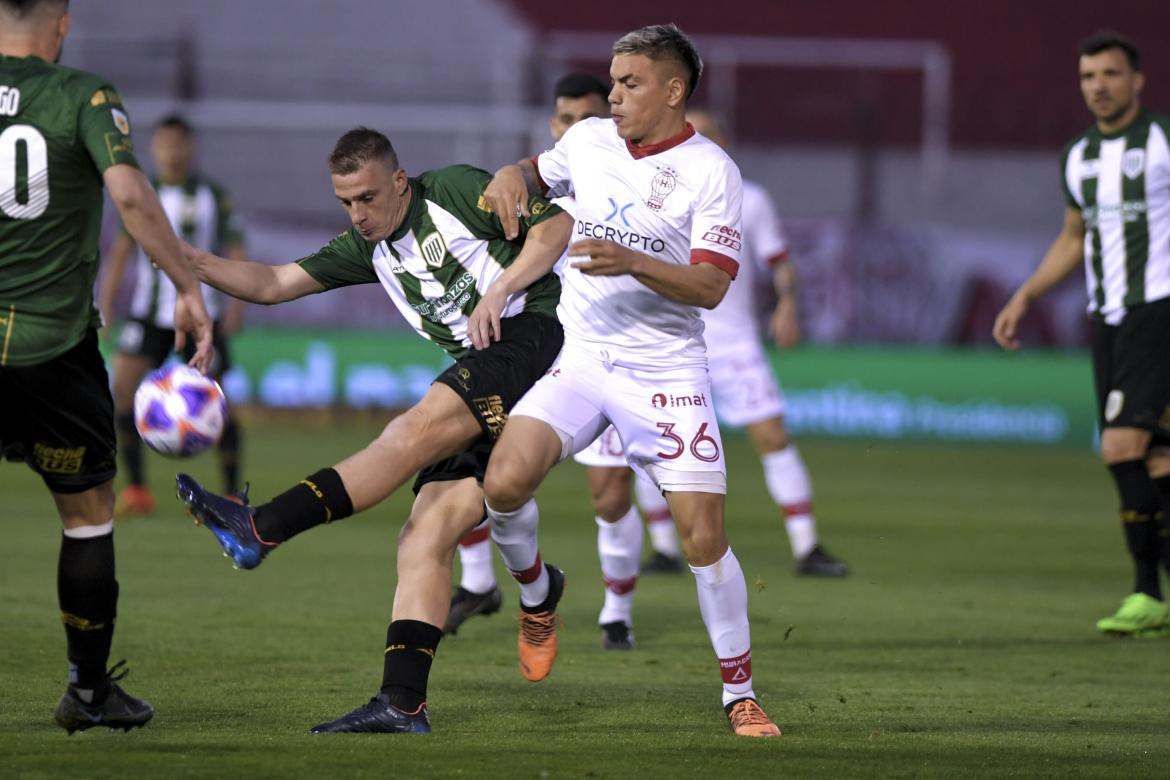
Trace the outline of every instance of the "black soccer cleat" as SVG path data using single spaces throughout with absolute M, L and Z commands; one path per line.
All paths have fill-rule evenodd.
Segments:
M 443 628 L 443 634 L 448 635 L 455 635 L 458 629 L 466 620 L 476 615 L 488 616 L 499 611 L 502 603 L 502 593 L 498 586 L 494 585 L 488 593 L 478 594 L 467 590 L 460 586 L 456 587 L 452 597 L 448 616 Z
M 177 497 L 187 506 L 190 513 L 213 533 L 227 557 L 231 558 L 237 569 L 251 569 L 257 567 L 276 545 L 259 539 L 253 520 L 255 509 L 247 504 L 247 487 L 242 493 L 221 496 L 208 492 L 192 477 L 186 474 L 177 474 L 176 479 Z
M 120 661 L 108 673 L 108 693 L 100 702 L 88 703 L 83 700 L 75 686 L 70 685 L 55 709 L 54 716 L 57 723 L 71 735 L 77 731 L 83 731 L 96 726 L 100 726 L 127 731 L 144 725 L 153 718 L 154 710 L 148 702 L 130 696 L 115 682 L 125 677 L 128 671 L 124 670 L 118 675 L 113 674 L 125 665 L 125 661 Z
M 310 733 L 431 733 L 426 704 L 422 703 L 414 713 L 408 713 L 390 704 L 389 697 L 384 693 L 379 693 L 367 703 L 336 720 L 314 726 L 310 729 Z
M 680 558 L 657 551 L 654 551 L 652 555 L 643 562 L 640 568 L 641 574 L 680 573 L 683 569 L 683 564 Z
M 623 621 L 615 621 L 601 624 L 602 635 L 601 640 L 602 648 L 608 650 L 631 650 L 635 648 L 635 643 L 630 625 Z
M 848 575 L 850 569 L 846 563 L 833 557 L 818 545 L 796 563 L 796 575 L 840 578 Z

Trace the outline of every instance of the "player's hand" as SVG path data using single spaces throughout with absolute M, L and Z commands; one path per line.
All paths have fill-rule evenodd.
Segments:
M 499 341 L 501 337 L 501 317 L 507 303 L 507 297 L 497 283 L 489 287 L 488 291 L 483 295 L 468 319 L 468 333 L 473 345 L 477 349 L 485 349 L 494 341 Z
M 180 353 L 185 346 L 187 333 L 191 333 L 195 337 L 196 349 L 188 364 L 206 374 L 211 366 L 214 355 L 212 323 L 208 315 L 202 299 L 201 290 L 197 284 L 193 290 L 177 294 L 174 315 L 175 331 L 175 350 Z
M 1027 297 L 1017 292 L 1008 302 L 996 317 L 993 327 L 993 336 L 997 343 L 1005 349 L 1014 350 L 1019 348 L 1018 329 L 1020 323 L 1026 315 L 1029 308 L 1029 301 Z
M 770 333 L 775 344 L 782 349 L 791 349 L 799 343 L 801 335 L 798 313 L 798 308 L 794 299 L 787 294 L 780 300 L 772 314 L 769 325 Z
M 505 237 L 509 240 L 515 239 L 519 233 L 519 217 L 530 217 L 528 206 L 528 191 L 519 165 L 511 164 L 498 170 L 484 192 L 483 196 L 488 209 L 499 218 L 504 230 Z
M 589 259 L 572 261 L 570 265 L 587 275 L 610 276 L 633 274 L 637 273 L 641 263 L 641 254 L 613 241 L 594 239 L 586 239 L 569 245 L 568 252 L 569 257 L 585 257 Z

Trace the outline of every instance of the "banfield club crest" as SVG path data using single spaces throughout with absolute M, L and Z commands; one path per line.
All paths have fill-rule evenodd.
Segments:
M 651 194 L 647 202 L 648 207 L 655 211 L 660 210 L 666 197 L 675 189 L 677 182 L 675 172 L 670 168 L 660 168 L 651 181 Z

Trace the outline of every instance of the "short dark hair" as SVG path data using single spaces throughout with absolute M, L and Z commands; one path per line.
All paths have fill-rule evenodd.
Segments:
M 28 18 L 36 11 L 43 7 L 53 5 L 59 6 L 67 10 L 68 6 L 68 0 L 0 0 L 0 4 L 7 8 L 12 15 L 18 20 L 22 20 Z
M 188 137 L 193 137 L 195 134 L 194 128 L 186 118 L 178 113 L 166 115 L 155 124 L 155 130 L 168 129 L 173 129 L 178 130 Z
M 599 96 L 603 101 L 607 101 L 610 90 L 600 79 L 591 74 L 580 72 L 570 73 L 559 79 L 555 86 L 554 93 L 554 98 L 579 98 L 595 94 Z
M 1080 56 L 1092 56 L 1106 50 L 1116 48 L 1122 50 L 1132 70 L 1141 71 L 1140 52 L 1134 43 L 1128 38 L 1113 30 L 1099 30 L 1082 42 L 1079 51 Z
M 360 125 L 348 131 L 337 141 L 329 158 L 329 166 L 332 173 L 342 175 L 355 173 L 371 160 L 378 159 L 385 161 L 395 171 L 399 166 L 396 153 L 388 137 L 382 133 Z
M 612 49 L 612 55 L 633 54 L 642 54 L 653 60 L 672 60 L 679 64 L 686 70 L 688 87 L 685 98 L 689 99 L 695 93 L 703 68 L 703 63 L 693 43 L 674 23 L 644 27 L 626 34 L 615 42 Z

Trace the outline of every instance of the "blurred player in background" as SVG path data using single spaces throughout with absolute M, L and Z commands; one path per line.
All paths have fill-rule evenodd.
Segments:
M 104 183 L 126 227 L 173 280 L 179 292 L 174 302 L 176 327 L 197 334 L 197 348 L 191 364 L 205 371 L 212 358 L 212 329 L 197 282 L 183 260 L 179 244 L 147 178 L 140 172 L 132 149 L 129 119 L 114 87 L 95 75 L 55 65 L 70 24 L 67 0 L 0 0 L 0 407 L 0 453 L 7 459 L 25 462 L 40 475 L 53 498 L 64 528 L 57 571 L 58 599 L 67 640 L 70 684 L 55 709 L 56 722 L 71 733 L 97 726 L 127 729 L 148 723 L 154 712 L 148 703 L 128 695 L 117 683 L 122 662 L 107 671 L 118 599 L 113 538 L 113 478 L 116 472 L 113 404 L 97 335 L 100 320 L 92 298 L 99 261 L 98 243 Z
M 399 535 L 392 621 L 387 628 L 381 689 L 369 702 L 335 720 L 312 727 L 312 732 L 430 732 L 426 703 L 429 675 L 448 612 L 451 565 L 459 539 L 484 518 L 482 481 L 490 453 L 514 403 L 545 372 L 561 348 L 564 334 L 555 314 L 561 286 L 551 269 L 567 243 L 572 220 L 541 196 L 526 202 L 528 215 L 510 240 L 482 198 L 490 174 L 466 165 L 449 166 L 408 178 L 387 136 L 360 126 L 339 138 L 329 159 L 334 191 L 354 226 L 312 255 L 295 262 L 273 266 L 252 262 L 234 262 L 188 246 L 188 255 L 202 280 L 235 297 L 269 305 L 349 285 L 380 283 L 408 324 L 454 359 L 417 404 L 391 421 L 375 441 L 335 466 L 319 470 L 256 508 L 208 492 L 187 474 L 177 476 L 178 496 L 211 531 L 239 568 L 254 568 L 279 544 L 314 527 L 339 520 L 380 503 L 417 473 L 414 505 Z M 535 571 L 513 571 L 523 594 L 531 581 L 553 582 L 541 609 L 554 611 L 563 586 L 563 573 L 545 563 Z
M 612 48 L 611 119 L 590 118 L 571 127 L 552 150 L 499 170 L 484 196 L 511 236 L 532 192 L 575 196 L 577 211 L 558 315 L 566 331 L 565 346 L 553 366 L 515 406 L 489 464 L 483 487 L 494 541 L 512 571 L 540 564 L 535 542 L 540 514 L 532 494 L 554 465 L 591 444 L 611 423 L 622 438 L 631 465 L 644 472 L 666 493 L 697 587 L 700 611 L 721 672 L 723 709 L 736 734 L 755 738 L 781 734 L 759 705 L 752 687 L 750 634 L 745 578 L 724 532 L 725 465 L 710 393 L 699 309 L 717 306 L 736 274 L 741 246 L 741 189 L 738 168 L 717 145 L 695 134 L 685 117 L 685 107 L 698 82 L 703 65 L 692 43 L 675 25 L 648 26 L 621 37 Z M 527 605 L 542 597 L 539 585 L 521 599 Z M 548 653 L 556 654 L 556 635 L 549 630 Z
M 1004 349 L 1019 348 L 1018 329 L 1032 302 L 1084 264 L 1092 323 L 1091 343 L 1102 457 L 1113 478 L 1120 501 L 1123 532 L 1135 569 L 1134 589 L 1114 615 L 1099 620 L 1096 628 L 1103 633 L 1133 636 L 1170 635 L 1170 615 L 1159 581 L 1159 564 L 1165 555 L 1170 514 L 1170 119 L 1142 108 L 1139 100 L 1144 81 L 1138 49 L 1127 39 L 1113 32 L 1099 32 L 1081 44 L 1079 63 L 1081 92 L 1096 123 L 1064 148 L 1062 180 L 1066 204 L 1063 228 L 1032 276 L 1021 285 L 996 318 L 993 336 Z
M 145 480 L 142 442 L 135 428 L 133 404 L 135 391 L 146 373 L 162 365 L 173 351 L 174 336 L 173 305 L 176 288 L 140 248 L 135 262 L 135 284 L 127 322 L 123 325 L 114 359 L 114 400 L 120 455 L 129 481 L 116 498 L 115 514 L 120 517 L 151 513 L 155 502 Z M 193 166 L 196 148 L 193 128 L 182 116 L 170 115 L 155 126 L 150 149 L 157 173 L 152 182 L 173 228 L 188 244 L 239 260 L 246 260 L 243 236 L 229 196 L 219 184 L 197 172 Z M 227 338 L 237 332 L 242 321 L 244 302 L 229 298 L 221 312 L 220 294 L 204 284 L 204 302 L 213 321 L 216 358 L 209 373 L 219 381 L 231 366 Z M 110 247 L 98 306 L 106 326 L 112 324 L 114 307 L 128 261 L 137 246 L 129 233 L 121 232 Z M 236 492 L 242 483 L 239 478 L 240 431 L 231 406 L 221 439 L 217 445 L 226 493 Z

